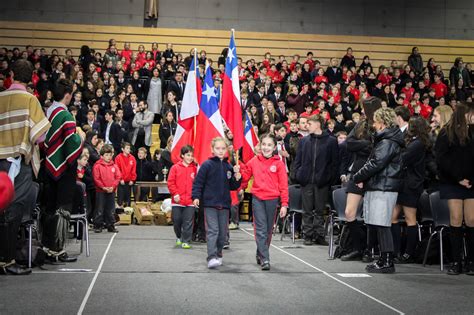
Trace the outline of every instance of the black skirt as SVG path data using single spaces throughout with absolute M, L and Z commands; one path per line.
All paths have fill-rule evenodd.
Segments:
M 417 208 L 419 197 L 420 199 L 421 193 L 411 192 L 400 192 L 398 195 L 397 200 L 397 204 L 402 206 L 414 208 Z
M 458 199 L 462 200 L 469 199 L 474 199 L 474 189 L 469 189 L 465 187 L 460 185 L 446 184 L 440 184 L 440 198 L 443 199 Z
M 350 179 L 347 183 L 346 189 L 346 193 L 350 193 L 359 195 L 364 196 L 365 191 L 365 185 L 362 189 L 358 187 L 352 179 Z

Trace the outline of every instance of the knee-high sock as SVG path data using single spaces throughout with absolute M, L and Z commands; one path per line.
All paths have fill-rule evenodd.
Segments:
M 417 238 L 418 230 L 417 226 L 407 226 L 407 240 L 405 253 L 410 254 L 408 255 L 412 256 L 414 255 L 417 242 Z
M 362 250 L 361 245 L 361 228 L 357 220 L 355 220 L 351 222 L 347 222 L 347 224 L 351 237 L 352 247 L 354 251 L 360 251 Z
M 394 255 L 398 255 L 400 253 L 401 235 L 401 228 L 399 223 L 393 223 L 391 227 L 391 230 L 393 241 Z
M 463 236 L 462 231 L 462 227 L 455 227 L 451 226 L 450 229 L 450 238 L 452 253 L 454 263 L 455 262 L 461 262 L 462 248 L 462 240 Z

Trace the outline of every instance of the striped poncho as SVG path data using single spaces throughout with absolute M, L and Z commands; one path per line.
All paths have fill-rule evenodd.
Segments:
M 38 148 L 36 142 L 47 132 L 50 127 L 50 123 L 44 114 L 38 99 L 31 94 L 27 92 L 25 87 L 20 84 L 12 84 L 9 90 L 0 93 L 0 160 L 12 157 L 16 158 L 23 155 L 23 161 L 27 164 L 31 164 L 35 175 L 37 175 L 40 167 L 40 157 Z
M 52 106 L 48 108 L 47 115 L 50 122 L 51 126 L 46 136 L 45 142 L 46 156 L 45 164 L 46 168 L 52 177 L 56 180 L 60 178 L 69 165 L 75 162 L 82 151 L 82 141 L 80 137 L 76 132 L 76 124 L 74 118 L 64 105 L 55 101 Z

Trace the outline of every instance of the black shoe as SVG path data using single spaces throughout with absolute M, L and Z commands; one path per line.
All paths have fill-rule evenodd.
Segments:
M 374 261 L 374 258 L 371 251 L 367 250 L 366 251 L 365 250 L 363 254 L 362 261 L 365 263 L 370 263 Z
M 371 264 L 366 267 L 366 271 L 369 273 L 383 273 L 385 274 L 390 273 L 394 273 L 395 271 L 395 267 L 393 261 L 393 254 L 391 253 L 382 253 L 379 260 L 376 262 Z
M 70 256 L 66 253 L 63 254 L 58 256 L 58 260 L 62 262 L 68 263 L 71 262 L 76 262 L 77 260 L 77 256 Z
M 261 265 L 261 260 L 259 256 L 260 255 L 256 255 L 256 261 L 258 265 Z
M 305 239 L 303 244 L 307 246 L 312 246 L 314 244 L 312 240 L 310 239 Z
M 353 251 L 341 257 L 341 261 L 361 261 L 363 256 L 362 252 L 355 250 L 357 251 Z
M 223 248 L 224 249 L 229 249 L 230 247 L 230 242 L 225 242 Z
M 120 231 L 116 229 L 115 226 L 109 226 L 107 229 L 108 232 L 113 233 L 117 233 Z
M 102 228 L 100 227 L 95 227 L 94 230 L 95 233 L 101 233 L 102 232 Z
M 394 261 L 397 264 L 414 264 L 415 262 L 415 261 L 414 257 L 406 253 L 396 258 Z
M 462 273 L 462 263 L 460 262 L 453 262 L 447 272 L 448 275 L 458 275 Z
M 264 261 L 261 265 L 261 270 L 266 271 L 270 270 L 270 265 L 269 261 Z
M 324 237 L 320 236 L 322 237 L 317 237 L 314 242 L 317 245 L 326 246 L 330 245 L 329 244 Z
M 0 274 L 9 275 L 27 275 L 31 274 L 32 270 L 29 268 L 24 267 L 15 263 L 16 264 L 11 265 L 7 267 L 0 267 Z
M 206 239 L 202 238 L 200 238 L 199 241 L 201 243 L 206 243 L 207 242 Z
M 474 276 L 474 261 L 468 261 L 466 264 L 465 269 L 466 267 L 466 275 L 473 276 Z

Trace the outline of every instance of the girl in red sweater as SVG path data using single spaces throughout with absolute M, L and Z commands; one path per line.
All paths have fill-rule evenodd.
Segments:
M 174 230 L 177 238 L 176 245 L 184 249 L 188 249 L 192 247 L 189 244 L 192 238 L 193 227 L 195 208 L 193 205 L 192 196 L 192 186 L 197 170 L 196 164 L 194 162 L 194 150 L 191 146 L 187 145 L 181 148 L 180 156 L 182 160 L 171 167 L 170 173 L 168 179 L 168 187 L 172 200 L 172 215 Z
M 270 270 L 270 263 L 269 248 L 272 234 L 272 230 L 276 219 L 277 207 L 281 204 L 280 213 L 280 217 L 285 217 L 287 212 L 288 202 L 288 179 L 285 167 L 279 156 L 274 154 L 277 143 L 275 136 L 270 134 L 266 134 L 260 138 L 261 153 L 250 160 L 246 165 L 242 172 L 244 181 L 248 181 L 253 176 L 254 180 L 251 192 L 253 195 L 252 201 L 255 236 L 257 247 L 256 259 L 262 270 Z

